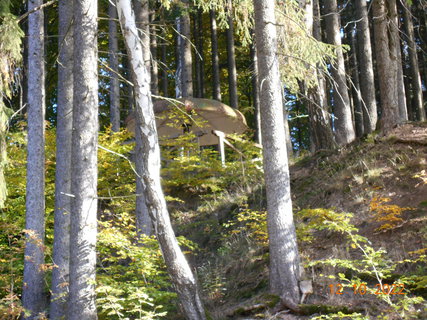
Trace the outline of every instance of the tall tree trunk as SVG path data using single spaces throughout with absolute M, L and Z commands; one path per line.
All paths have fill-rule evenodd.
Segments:
M 405 52 L 405 48 L 408 46 L 402 41 L 401 49 L 402 61 L 404 77 L 405 93 L 406 97 L 406 101 L 408 116 L 408 120 L 411 121 L 416 121 L 416 116 L 412 106 L 411 83 L 411 77 L 409 63 L 410 65 L 409 58 L 407 52 Z
M 401 43 L 400 39 L 399 28 L 397 36 L 398 38 L 396 49 L 397 63 L 398 97 L 398 106 L 399 112 L 400 122 L 408 121 L 408 116 L 406 99 L 406 95 L 404 81 L 403 64 L 402 58 Z M 397 15 L 397 8 L 396 11 L 395 25 L 397 26 L 399 25 Z
M 129 66 L 129 60 L 126 56 L 126 58 L 122 59 L 123 69 L 125 72 L 124 76 L 126 80 L 125 87 L 124 89 L 126 93 L 125 97 L 126 97 L 128 107 L 126 108 L 127 114 L 128 116 L 134 109 L 134 101 L 133 86 L 131 85 L 132 77 L 132 72 L 130 67 Z
M 151 60 L 151 92 L 155 95 L 159 95 L 159 90 L 158 85 L 159 81 L 158 72 L 157 51 L 158 47 L 157 42 L 157 26 L 156 24 L 152 24 L 150 28 L 151 32 L 150 31 L 151 51 L 151 55 L 152 59 Z M 152 18 L 154 18 L 154 14 L 153 13 Z
M 227 50 L 228 72 L 229 92 L 230 106 L 233 108 L 238 108 L 237 80 L 237 73 L 235 55 L 234 34 L 233 13 L 232 1 L 228 0 L 227 4 L 228 8 L 228 27 L 226 31 L 227 45 Z
M 43 10 L 39 10 L 29 16 L 28 21 L 28 95 L 27 99 L 28 107 L 28 129 L 27 162 L 26 209 L 26 227 L 27 231 L 25 253 L 22 301 L 23 307 L 30 313 L 29 317 L 24 314 L 23 319 L 36 319 L 39 313 L 43 312 L 46 306 L 46 300 L 43 269 L 44 259 L 44 249 L 45 227 L 44 223 L 45 205 L 45 129 L 44 125 L 45 115 L 45 91 L 44 38 L 44 15 Z M 29 12 L 42 4 L 43 0 L 28 0 L 28 7 Z
M 169 83 L 168 78 L 168 74 L 167 53 L 167 45 L 166 40 L 167 32 L 165 24 L 165 21 L 163 13 L 161 19 L 163 27 L 162 28 L 162 32 L 161 53 L 161 80 L 162 92 L 163 96 L 167 97 L 168 95 L 168 85 Z
M 372 55 L 371 40 L 366 0 L 355 0 L 356 11 L 357 31 L 358 56 L 360 79 L 364 79 L 360 83 L 360 89 L 362 97 L 362 106 L 364 126 L 364 133 L 368 134 L 375 130 L 378 119 L 375 92 L 374 73 Z
M 309 105 L 309 109 L 308 109 L 310 120 L 310 134 L 312 146 L 312 151 L 323 149 L 332 149 L 335 145 L 334 138 L 332 130 L 330 113 L 328 109 L 328 101 L 326 91 L 326 82 L 324 72 L 318 67 L 317 72 L 318 86 L 310 91 L 309 95 L 315 103 Z M 322 41 L 320 11 L 319 0 L 314 0 L 313 5 L 313 37 L 318 41 Z
M 146 198 L 145 200 L 143 181 L 137 177 L 142 175 L 144 171 L 144 167 L 142 161 L 138 160 L 143 158 L 143 151 L 144 153 L 140 132 L 136 129 L 135 137 L 136 141 L 135 152 L 136 159 L 138 159 L 135 163 L 135 167 L 137 175 L 136 178 L 136 206 L 135 210 L 136 220 L 136 228 L 138 237 L 144 234 L 148 236 L 152 234 L 152 224 L 146 204 Z M 149 2 L 145 0 L 142 2 L 136 0 L 135 8 L 136 14 L 136 18 L 139 19 L 139 28 L 141 29 L 140 36 L 142 40 L 142 57 L 144 58 L 146 71 L 149 71 L 151 65 L 150 60 L 150 38 L 148 33 L 149 31 Z M 132 61 L 130 61 L 130 67 L 133 75 L 134 69 L 132 65 Z M 131 81 L 135 81 L 135 75 L 134 74 Z M 149 83 L 151 78 L 150 73 L 148 73 L 149 79 Z
M 212 87 L 213 85 L 212 93 L 213 99 L 216 100 L 221 101 L 222 97 L 221 96 L 220 77 L 219 68 L 219 64 L 218 41 L 218 37 L 216 19 L 216 14 L 213 8 L 210 12 L 211 32 L 211 43 L 212 51 L 211 49 L 212 57 L 212 70 L 213 82 Z
M 203 28 L 202 11 L 199 9 L 196 14 L 194 14 L 193 32 L 194 42 L 196 47 L 195 62 L 196 84 L 196 97 L 200 98 L 204 98 L 204 63 L 203 40 Z
M 416 10 L 414 10 L 414 15 L 415 13 L 418 20 L 418 30 L 417 34 L 419 39 L 418 42 L 421 48 L 419 58 L 422 68 L 422 81 L 425 88 L 427 85 L 427 55 L 424 53 L 427 52 L 427 13 L 425 12 L 427 9 L 427 4 L 419 0 L 416 0 Z
M 177 32 L 175 54 L 176 67 L 176 71 L 174 76 L 175 80 L 175 98 L 183 98 L 183 74 L 182 76 L 184 65 L 184 61 L 183 57 L 184 53 L 184 44 L 183 46 L 184 38 L 181 36 L 182 32 L 182 23 L 180 17 L 175 18 L 176 24 L 176 28 Z
M 60 48 L 58 62 L 58 90 L 56 144 L 56 165 L 55 188 L 55 206 L 53 256 L 53 262 L 56 266 L 52 271 L 52 281 L 51 288 L 52 294 L 50 306 L 50 319 L 57 319 L 66 318 L 68 307 L 69 260 L 70 258 L 70 223 L 71 201 L 71 164 L 72 144 L 73 106 L 73 28 L 72 24 L 73 8 L 73 1 L 65 0 L 59 1 L 59 33 L 58 44 Z
M 150 23 L 149 0 L 133 0 L 134 7 L 135 9 L 135 13 L 136 23 L 139 30 L 139 33 L 143 49 L 142 53 L 143 55 L 143 61 L 148 71 L 151 67 L 151 62 L 150 39 Z M 151 84 L 151 72 L 149 75 L 150 77 L 149 81 Z
M 403 11 L 405 31 L 408 48 L 410 67 L 411 85 L 413 98 L 412 99 L 412 106 L 414 111 L 416 115 L 416 119 L 421 121 L 425 121 L 426 117 L 424 109 L 423 100 L 423 96 L 419 66 L 418 60 L 416 42 L 415 44 L 414 28 L 412 19 L 411 6 L 407 7 L 404 7 L 402 11 Z
M 134 18 L 129 0 L 118 0 L 118 10 L 123 33 L 125 37 L 126 44 L 131 61 L 131 65 L 134 71 L 134 78 L 136 101 L 136 116 L 137 124 L 136 129 L 142 138 L 143 154 L 140 160 L 143 164 L 144 169 L 143 174 L 140 178 L 143 182 L 147 205 L 150 209 L 151 218 L 155 227 L 155 231 L 169 273 L 176 290 L 187 319 L 201 320 L 206 319 L 202 304 L 199 296 L 196 281 L 174 235 L 160 181 L 160 151 L 150 91 L 148 84 L 148 71 L 141 62 L 142 48 L 136 33 Z
M 355 133 L 351 113 L 350 103 L 346 79 L 346 73 L 343 53 L 341 45 L 340 22 L 340 17 L 337 8 L 337 4 L 336 0 L 325 0 L 326 16 L 326 29 L 328 42 L 336 46 L 337 46 L 336 51 L 337 59 L 336 64 L 332 65 L 331 69 L 334 82 L 334 89 L 333 93 L 334 101 L 334 114 L 335 118 L 334 123 L 336 140 L 339 145 L 344 145 L 352 142 L 355 138 Z
M 390 7 L 397 6 L 395 0 L 374 0 L 372 4 L 374 19 L 374 29 L 376 58 L 379 80 L 381 103 L 381 120 L 380 118 L 381 129 L 386 132 L 401 121 L 399 114 L 398 103 L 398 71 L 397 65 L 399 62 L 397 58 L 397 53 L 398 41 L 397 28 L 394 22 L 393 10 L 390 10 Z
M 259 77 L 258 66 L 258 60 L 257 56 L 255 39 L 250 46 L 250 53 L 253 65 L 252 73 L 252 89 L 253 103 L 255 123 L 255 141 L 260 144 L 262 144 L 261 128 L 260 105 Z
M 149 236 L 153 234 L 153 224 L 150 217 L 150 213 L 146 203 L 146 198 L 144 192 L 144 183 L 140 178 L 144 173 L 145 168 L 143 162 L 140 160 L 143 159 L 145 150 L 143 144 L 141 133 L 138 129 L 135 132 L 136 147 L 135 145 L 135 156 L 136 158 L 135 167 L 137 175 L 136 178 L 136 206 L 135 210 L 136 220 L 136 225 L 137 235 L 139 240 L 143 234 Z
M 119 70 L 118 69 L 119 64 L 118 53 L 117 22 L 116 24 L 117 16 L 117 12 L 115 6 L 115 0 L 111 0 L 109 3 L 108 14 L 109 12 L 109 66 L 111 70 L 110 73 L 110 116 L 112 128 L 112 131 L 116 132 L 120 130 L 120 86 L 118 74 Z
M 188 0 L 182 0 L 184 10 L 180 18 L 180 35 L 178 35 L 179 40 L 179 57 L 181 64 L 181 75 L 182 93 L 182 97 L 192 97 L 193 95 L 192 63 L 191 40 L 191 26 L 189 10 L 189 4 Z
M 349 61 L 351 73 L 351 93 L 353 98 L 354 106 L 354 119 L 356 134 L 357 137 L 361 137 L 365 134 L 364 130 L 363 109 L 363 100 L 361 95 L 360 82 L 364 82 L 359 80 L 359 71 L 360 69 L 358 65 L 357 54 L 358 47 L 357 46 L 356 35 L 354 31 L 350 29 L 351 45 L 352 50 L 349 54 Z
M 256 43 L 258 55 L 258 61 L 259 79 L 262 84 L 260 91 L 261 111 L 261 121 L 263 145 L 263 158 L 266 189 L 267 195 L 268 229 L 270 253 L 270 287 L 272 292 L 280 296 L 282 302 L 286 307 L 295 310 L 300 299 L 299 282 L 299 257 L 293 220 L 287 150 L 284 143 L 285 137 L 283 114 L 282 94 L 277 53 L 277 39 L 275 21 L 275 0 L 254 0 Z
M 334 146 L 334 139 L 328 110 L 328 106 L 325 89 L 326 84 L 324 75 L 321 69 L 317 67 L 316 74 L 317 72 L 318 86 L 309 90 L 306 93 L 308 100 L 309 128 L 310 132 L 311 150 L 314 151 L 322 149 L 332 149 Z M 305 19 L 308 30 L 312 31 L 313 37 L 318 41 L 322 41 L 321 31 L 319 0 L 309 1 L 305 0 L 300 3 L 305 9 Z M 309 11 L 312 11 L 311 15 Z
M 97 163 L 98 129 L 98 73 L 97 66 L 98 62 L 97 39 L 98 26 L 97 21 L 97 0 L 82 0 L 74 2 L 74 64 L 73 71 L 74 81 L 72 155 L 72 175 L 71 192 L 73 196 L 71 204 L 70 255 L 70 279 L 68 320 L 97 319 L 97 312 L 95 302 L 96 248 L 97 224 Z

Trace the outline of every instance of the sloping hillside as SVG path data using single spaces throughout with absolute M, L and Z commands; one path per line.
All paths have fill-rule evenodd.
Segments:
M 204 201 L 189 216 L 196 217 L 177 227 L 180 232 L 201 245 L 196 261 L 206 303 L 213 319 L 394 319 L 414 317 L 420 319 L 427 318 L 421 297 L 427 298 L 426 293 L 427 276 L 425 255 L 427 244 L 427 124 L 416 125 L 408 124 L 397 128 L 386 137 L 372 137 L 339 150 L 318 152 L 314 155 L 299 160 L 291 168 L 292 190 L 301 256 L 305 271 L 303 279 L 312 282 L 313 290 L 307 297 L 299 314 L 292 314 L 276 305 L 278 298 L 268 295 L 268 249 L 265 237 L 265 199 L 262 186 L 253 187 L 249 194 L 239 193 L 207 205 Z M 380 287 L 379 283 L 388 285 Z

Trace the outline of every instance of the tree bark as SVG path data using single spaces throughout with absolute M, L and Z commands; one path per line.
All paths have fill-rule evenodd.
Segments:
M 318 67 L 317 74 L 318 84 L 317 88 L 311 90 L 309 94 L 311 98 L 315 103 L 309 105 L 310 129 L 310 134 L 312 146 L 310 150 L 314 151 L 322 149 L 332 149 L 335 145 L 334 138 L 332 130 L 330 113 L 328 109 L 328 101 L 326 91 L 326 82 L 324 72 Z M 318 41 L 322 41 L 322 36 L 319 0 L 314 0 L 313 5 L 313 37 Z
M 408 46 L 408 50 L 410 66 L 410 73 L 412 97 L 412 108 L 415 114 L 415 119 L 421 121 L 425 121 L 426 117 L 424 109 L 423 100 L 423 96 L 421 80 L 417 52 L 417 47 L 415 42 L 414 29 L 412 18 L 411 8 L 409 5 L 408 7 L 404 6 L 402 11 L 404 19 L 405 33 Z
M 157 25 L 153 23 L 150 28 L 151 32 L 150 31 L 151 51 L 151 92 L 155 95 L 159 95 L 159 89 L 158 85 L 159 81 L 158 72 L 157 51 L 158 47 L 157 42 Z M 152 15 L 152 19 L 153 21 L 154 14 Z
M 328 42 L 336 46 L 337 46 L 336 51 L 337 59 L 336 64 L 331 66 L 332 75 L 334 82 L 333 95 L 334 99 L 334 114 L 335 118 L 334 123 L 336 141 L 340 145 L 345 145 L 355 140 L 355 133 L 352 120 L 349 96 L 346 79 L 346 73 L 342 48 L 340 29 L 340 17 L 337 8 L 337 4 L 336 0 L 325 0 L 326 18 L 326 29 Z
M 142 51 L 143 57 L 143 61 L 148 71 L 151 67 L 151 62 L 150 39 L 150 29 L 149 25 L 150 21 L 149 16 L 149 0 L 133 0 L 135 11 L 136 24 L 139 30 L 139 33 L 143 49 Z M 149 81 L 151 84 L 151 72 L 149 75 L 150 77 Z
M 396 12 L 395 25 L 398 29 L 397 35 L 398 39 L 396 49 L 397 62 L 398 96 L 398 107 L 400 119 L 400 123 L 408 120 L 408 116 L 406 99 L 406 95 L 404 81 L 403 65 L 401 47 L 400 35 L 398 19 L 397 14 L 397 9 L 395 8 Z
M 221 101 L 222 97 L 221 96 L 220 77 L 219 68 L 218 40 L 217 28 L 216 19 L 216 14 L 214 10 L 210 10 L 211 33 L 211 43 L 212 51 L 211 49 L 212 57 L 212 70 L 213 82 L 212 87 L 213 85 L 212 93 L 213 99 L 216 100 Z
M 228 8 L 228 27 L 226 31 L 227 45 L 227 50 L 228 72 L 229 91 L 230 107 L 238 109 L 237 79 L 237 73 L 235 55 L 234 34 L 233 13 L 232 15 L 233 9 L 231 0 L 228 0 L 227 4 Z
M 191 26 L 189 10 L 189 4 L 188 0 L 182 0 L 184 11 L 179 19 L 180 19 L 180 33 L 177 37 L 180 39 L 179 44 L 179 57 L 181 64 L 181 77 L 182 93 L 182 97 L 192 97 L 193 95 L 192 63 L 191 40 Z
M 374 0 L 372 4 L 374 19 L 374 29 L 376 58 L 379 81 L 381 104 L 381 116 L 380 123 L 382 131 L 386 132 L 402 121 L 399 115 L 398 102 L 398 71 L 397 65 L 399 62 L 397 58 L 397 51 L 398 43 L 397 30 L 392 13 L 394 11 L 389 8 L 396 5 L 395 0 Z
M 263 145 L 263 156 L 264 172 L 267 196 L 267 218 L 270 253 L 270 288 L 273 293 L 279 295 L 283 304 L 290 309 L 295 310 L 300 299 L 299 282 L 299 257 L 293 220 L 287 149 L 286 151 L 283 114 L 282 91 L 280 80 L 277 52 L 277 39 L 275 22 L 275 0 L 254 0 L 256 43 L 258 54 L 258 65 L 260 85 L 261 117 L 261 122 Z
M 162 14 L 161 20 L 163 25 L 162 30 L 161 51 L 161 83 L 163 96 L 167 97 L 168 95 L 168 87 L 169 83 L 168 78 L 168 73 L 167 54 L 167 50 L 166 37 L 167 31 L 166 29 L 164 15 Z
M 358 46 L 357 48 L 356 34 L 351 29 L 349 33 L 351 40 L 351 46 L 352 50 L 349 53 L 349 61 L 351 73 L 351 92 L 353 99 L 354 111 L 354 120 L 355 126 L 356 136 L 360 138 L 365 134 L 364 130 L 363 107 L 363 101 L 361 93 L 360 83 L 365 81 L 364 80 L 360 81 L 359 76 L 359 71 L 360 69 L 358 63 L 357 54 Z
M 141 136 L 139 131 L 136 130 L 135 135 L 136 142 L 135 151 L 135 155 L 137 160 L 135 163 L 135 167 L 137 175 L 136 178 L 136 206 L 135 210 L 136 220 L 136 227 L 138 238 L 142 235 L 152 235 L 152 224 L 146 202 L 144 192 L 144 187 L 142 181 L 137 177 L 142 175 L 144 171 L 143 163 L 138 159 L 142 159 L 144 150 L 143 149 Z M 149 31 L 149 2 L 147 1 L 140 2 L 136 0 L 135 8 L 136 16 L 139 20 L 140 36 L 142 40 L 142 57 L 144 58 L 146 70 L 150 70 L 151 63 L 150 62 L 150 37 L 148 33 Z M 130 60 L 130 67 L 133 71 L 132 62 Z M 134 81 L 136 75 L 133 75 L 132 80 Z M 150 72 L 149 75 L 149 79 L 151 79 Z
M 374 74 L 372 54 L 371 40 L 366 0 L 355 0 L 356 11 L 358 56 L 359 72 L 361 81 L 360 84 L 360 89 L 362 97 L 362 107 L 364 126 L 363 130 L 365 134 L 369 134 L 376 129 L 378 119 L 377 110 L 375 91 Z
M 109 62 L 111 71 L 110 72 L 110 119 L 112 127 L 112 131 L 116 132 L 120 130 L 120 86 L 118 74 L 119 70 L 118 69 L 119 64 L 118 53 L 117 22 L 116 24 L 117 16 L 117 12 L 115 6 L 115 0 L 111 0 L 108 5 L 109 5 L 108 11 L 109 15 Z
M 258 144 L 262 144 L 261 128 L 260 105 L 259 79 L 258 65 L 258 61 L 255 42 L 257 40 L 253 40 L 253 41 L 250 47 L 250 52 L 253 65 L 252 74 L 252 89 L 253 103 L 255 122 L 255 140 Z M 255 34 L 254 37 L 255 39 Z
M 98 69 L 97 34 L 98 30 L 97 19 L 97 0 L 81 0 L 74 3 L 74 62 L 73 69 L 74 81 L 72 155 L 72 175 L 71 192 L 73 196 L 71 205 L 70 264 L 69 310 L 68 315 L 68 320 L 97 319 L 97 312 L 95 302 L 96 248 L 97 224 L 97 157 L 98 135 Z
M 328 104 L 325 89 L 326 85 L 324 75 L 321 69 L 317 67 L 316 74 L 317 72 L 318 86 L 309 90 L 305 93 L 309 98 L 308 105 L 309 123 L 311 150 L 313 152 L 322 149 L 331 149 L 335 146 L 328 108 Z M 311 3 L 311 1 L 302 1 L 302 4 L 306 12 L 305 18 L 307 27 L 317 41 L 322 41 L 321 31 L 319 0 L 316 0 Z M 312 9 L 312 13 L 308 12 Z
M 192 320 L 206 319 L 202 304 L 199 296 L 196 281 L 174 235 L 160 181 L 160 151 L 148 80 L 148 71 L 141 62 L 142 48 L 136 33 L 134 18 L 129 0 L 118 0 L 118 9 L 120 21 L 132 67 L 134 71 L 134 79 L 136 102 L 136 116 L 137 124 L 136 129 L 139 133 L 142 140 L 141 144 L 144 151 L 140 160 L 144 168 L 143 174 L 140 178 L 143 184 L 146 201 L 155 228 L 155 232 L 170 276 L 177 292 L 186 317 Z
M 23 315 L 23 319 L 37 319 L 38 315 L 43 312 L 46 306 L 46 300 L 43 269 L 41 268 L 44 263 L 45 213 L 45 150 L 45 128 L 44 124 L 45 116 L 45 91 L 44 38 L 44 15 L 43 10 L 39 10 L 28 17 L 28 93 L 27 101 L 28 105 L 28 129 L 27 162 L 26 203 L 26 237 L 23 286 L 22 297 L 22 306 L 31 314 L 27 316 Z M 28 7 L 29 12 L 42 4 L 43 0 L 28 0 Z
M 50 319 L 57 319 L 66 318 L 68 307 L 69 259 L 70 261 L 70 233 L 71 191 L 71 169 L 73 110 L 73 29 L 72 23 L 73 7 L 73 1 L 65 0 L 59 1 L 59 33 L 58 44 L 60 48 L 58 62 L 58 92 L 57 115 L 56 146 L 55 203 L 53 258 L 53 262 L 56 266 L 52 271 L 52 281 L 51 288 L 52 294 L 50 306 Z
M 196 14 L 194 14 L 193 32 L 194 42 L 196 47 L 195 62 L 196 84 L 196 97 L 200 98 L 204 98 L 204 63 L 203 40 L 203 28 L 202 11 L 199 9 Z

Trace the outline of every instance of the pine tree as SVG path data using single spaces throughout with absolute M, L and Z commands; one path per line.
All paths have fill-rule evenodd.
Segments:
M 97 313 L 95 301 L 96 247 L 97 225 L 97 162 L 98 130 L 98 61 L 97 38 L 98 27 L 97 20 L 97 0 L 82 0 L 74 2 L 74 24 L 73 103 L 72 167 L 72 175 L 71 192 L 73 196 L 71 205 L 70 254 L 70 274 L 69 297 L 68 320 L 86 320 L 97 319 Z
M 340 145 L 344 145 L 351 142 L 355 139 L 355 133 L 353 125 L 348 89 L 346 79 L 346 72 L 342 47 L 340 29 L 340 17 L 337 8 L 337 0 L 325 0 L 326 20 L 326 31 L 328 42 L 336 46 L 336 63 L 332 65 L 331 71 L 334 82 L 333 86 L 334 108 L 334 125 L 336 142 Z
M 270 254 L 270 288 L 273 293 L 279 295 L 283 304 L 290 309 L 295 310 L 300 299 L 299 284 L 299 256 L 293 219 L 287 149 L 284 143 L 285 138 L 282 97 L 277 52 L 277 41 L 275 21 L 275 0 L 254 0 L 256 43 L 258 54 L 258 65 L 260 86 L 261 116 L 261 123 L 263 147 L 263 160 L 267 199 L 267 218 Z
M 36 319 L 46 306 L 46 297 L 44 287 L 44 272 L 42 266 L 44 262 L 45 212 L 45 136 L 45 96 L 44 33 L 44 15 L 43 10 L 38 10 L 29 16 L 28 22 L 28 127 L 27 164 L 26 207 L 26 226 L 27 238 L 24 256 L 25 256 L 22 301 L 23 306 L 28 313 L 23 316 L 24 319 Z M 42 4 L 43 0 L 28 0 L 28 10 L 32 10 Z
M 73 28 L 72 23 L 73 5 L 73 1 L 59 0 L 59 28 L 58 32 L 59 36 L 58 41 L 59 50 L 58 65 L 58 82 L 56 146 L 55 201 L 54 235 L 53 252 L 53 262 L 55 266 L 52 272 L 52 280 L 51 287 L 52 295 L 50 307 L 50 319 L 60 319 L 66 317 L 68 308 L 68 292 L 70 248 L 71 181 L 72 175 L 71 171 L 72 137 L 73 103 Z

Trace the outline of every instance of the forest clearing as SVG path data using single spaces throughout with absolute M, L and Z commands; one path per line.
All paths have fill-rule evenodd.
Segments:
M 426 116 L 427 82 L 427 1 L 421 0 L 70 0 L 0 0 L 0 319 L 137 320 L 305 319 L 318 320 L 348 319 L 363 320 L 427 319 L 427 127 Z

